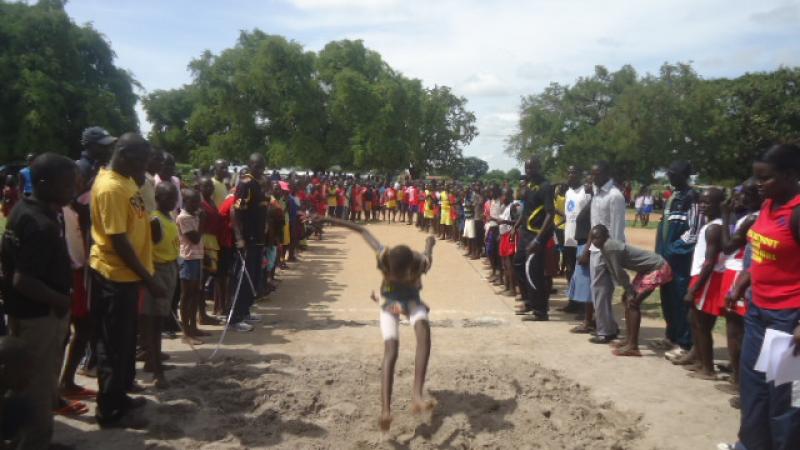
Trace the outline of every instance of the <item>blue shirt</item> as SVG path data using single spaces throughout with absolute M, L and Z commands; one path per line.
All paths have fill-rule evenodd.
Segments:
M 23 179 L 23 194 L 28 195 L 32 194 L 33 190 L 32 180 L 31 176 L 30 167 L 26 167 L 20 170 L 20 174 Z

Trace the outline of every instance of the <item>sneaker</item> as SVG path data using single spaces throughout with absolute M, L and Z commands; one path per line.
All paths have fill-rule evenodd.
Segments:
M 676 347 L 676 348 L 672 350 L 665 353 L 664 356 L 667 360 L 672 361 L 683 357 L 687 353 L 689 353 L 687 351 L 680 347 Z
M 243 321 L 242 321 L 231 325 L 230 328 L 235 331 L 240 332 L 249 332 L 253 331 L 254 327 L 251 325 Z
M 251 323 L 258 323 L 262 322 L 262 319 L 259 317 L 252 314 L 251 314 L 244 318 L 245 323 L 246 322 Z

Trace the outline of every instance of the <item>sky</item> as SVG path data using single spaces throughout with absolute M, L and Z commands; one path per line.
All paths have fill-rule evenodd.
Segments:
M 522 1 L 500 0 L 183 0 L 69 0 L 65 10 L 79 24 L 89 23 L 107 37 L 117 55 L 117 65 L 130 71 L 147 92 L 158 89 L 171 89 L 192 81 L 186 65 L 207 49 L 215 53 L 234 45 L 240 30 L 260 29 L 266 33 L 282 35 L 316 52 L 333 39 L 360 39 L 383 56 L 385 62 L 408 77 L 421 79 L 426 86 L 447 85 L 468 99 L 468 108 L 476 113 L 479 136 L 465 150 L 465 155 L 481 157 L 494 169 L 518 168 L 518 163 L 504 152 L 506 139 L 516 131 L 521 96 L 538 93 L 551 82 L 570 83 L 580 76 L 591 75 L 596 64 L 613 70 L 630 63 L 640 74 L 655 73 L 663 62 L 691 62 L 703 78 L 734 77 L 744 73 L 800 65 L 800 0 L 534 0 Z M 150 130 L 144 113 L 138 108 L 142 131 Z

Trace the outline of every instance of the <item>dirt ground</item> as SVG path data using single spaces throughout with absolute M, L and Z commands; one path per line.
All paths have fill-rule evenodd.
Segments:
M 328 229 L 323 242 L 313 242 L 298 264 L 283 274 L 279 291 L 258 303 L 254 311 L 265 318 L 254 333 L 228 335 L 219 355 L 210 363 L 197 364 L 198 355 L 175 339 L 164 343 L 177 369 L 167 373 L 174 387 L 163 391 L 147 388 L 148 405 L 141 412 L 152 421 L 145 431 L 99 430 L 92 417 L 57 420 L 55 440 L 82 449 L 238 449 L 243 448 L 330 449 L 533 448 L 550 449 L 703 449 L 735 439 L 739 412 L 728 407 L 728 397 L 716 390 L 715 383 L 688 378 L 685 371 L 666 362 L 661 355 L 645 349 L 643 358 L 621 359 L 613 356 L 607 346 L 588 343 L 586 336 L 567 333 L 575 318 L 554 311 L 550 323 L 521 322 L 512 314 L 513 300 L 497 295 L 486 281 L 483 263 L 464 259 L 453 243 L 437 243 L 432 271 L 424 279 L 423 297 L 431 308 L 433 350 L 426 389 L 439 404 L 431 416 L 413 416 L 409 410 L 414 348 L 413 331 L 406 325 L 401 327 L 401 346 L 393 404 L 395 420 L 390 434 L 382 436 L 377 427 L 382 346 L 378 323 L 378 308 L 368 297 L 380 285 L 373 255 L 359 237 L 342 229 Z M 406 225 L 376 225 L 370 227 L 385 244 L 406 243 L 422 250 L 425 235 Z M 653 230 L 628 230 L 633 244 L 652 247 Z M 649 341 L 664 334 L 661 321 L 644 320 L 643 337 Z M 204 359 L 210 354 L 221 330 L 210 327 L 214 336 L 197 350 Z M 555 295 L 552 308 L 564 305 L 563 295 Z M 140 373 L 142 383 L 149 386 L 149 377 Z

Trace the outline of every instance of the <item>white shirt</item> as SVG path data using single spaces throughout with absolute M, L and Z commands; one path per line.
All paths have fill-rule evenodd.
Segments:
M 637 209 L 642 208 L 644 204 L 644 197 L 640 196 L 637 196 L 634 203 L 634 207 Z
M 643 200 L 644 206 L 651 206 L 654 204 L 654 200 L 653 196 L 648 195 L 644 197 L 644 202 Z
M 692 264 L 690 274 L 693 278 L 701 273 L 706 257 L 707 243 L 705 235 L 708 227 L 712 225 L 722 225 L 722 219 L 715 219 L 705 225 L 700 229 L 694 250 Z M 714 263 L 713 272 L 725 272 L 725 261 L 728 257 L 721 251 Z
M 608 228 L 610 238 L 625 243 L 625 198 L 619 189 L 614 185 L 613 180 L 609 180 L 606 184 L 601 187 L 594 186 L 595 195 L 592 201 L 591 208 L 591 227 L 601 224 Z M 601 251 L 592 245 L 590 251 L 595 252 Z
M 490 218 L 500 218 L 504 208 L 502 204 L 499 200 L 495 199 L 490 201 Z M 499 225 L 495 220 L 490 220 L 486 225 L 486 229 Z
M 64 231 L 67 248 L 71 263 L 71 268 L 74 270 L 79 269 L 85 266 L 87 261 L 86 252 L 86 248 L 80 228 L 78 214 L 75 210 L 68 206 L 64 206 L 62 210 L 64 225 Z
M 577 218 L 579 214 L 591 199 L 591 195 L 586 193 L 583 186 L 576 188 L 569 188 L 565 195 L 565 231 L 564 236 L 565 240 L 564 245 L 570 247 L 577 247 L 577 241 L 575 240 L 576 224 Z
M 500 219 L 506 221 L 511 221 L 511 210 L 515 203 L 511 203 L 505 207 L 503 212 L 499 216 Z M 513 226 L 508 224 L 503 224 L 499 225 L 499 235 L 505 235 L 512 231 Z

